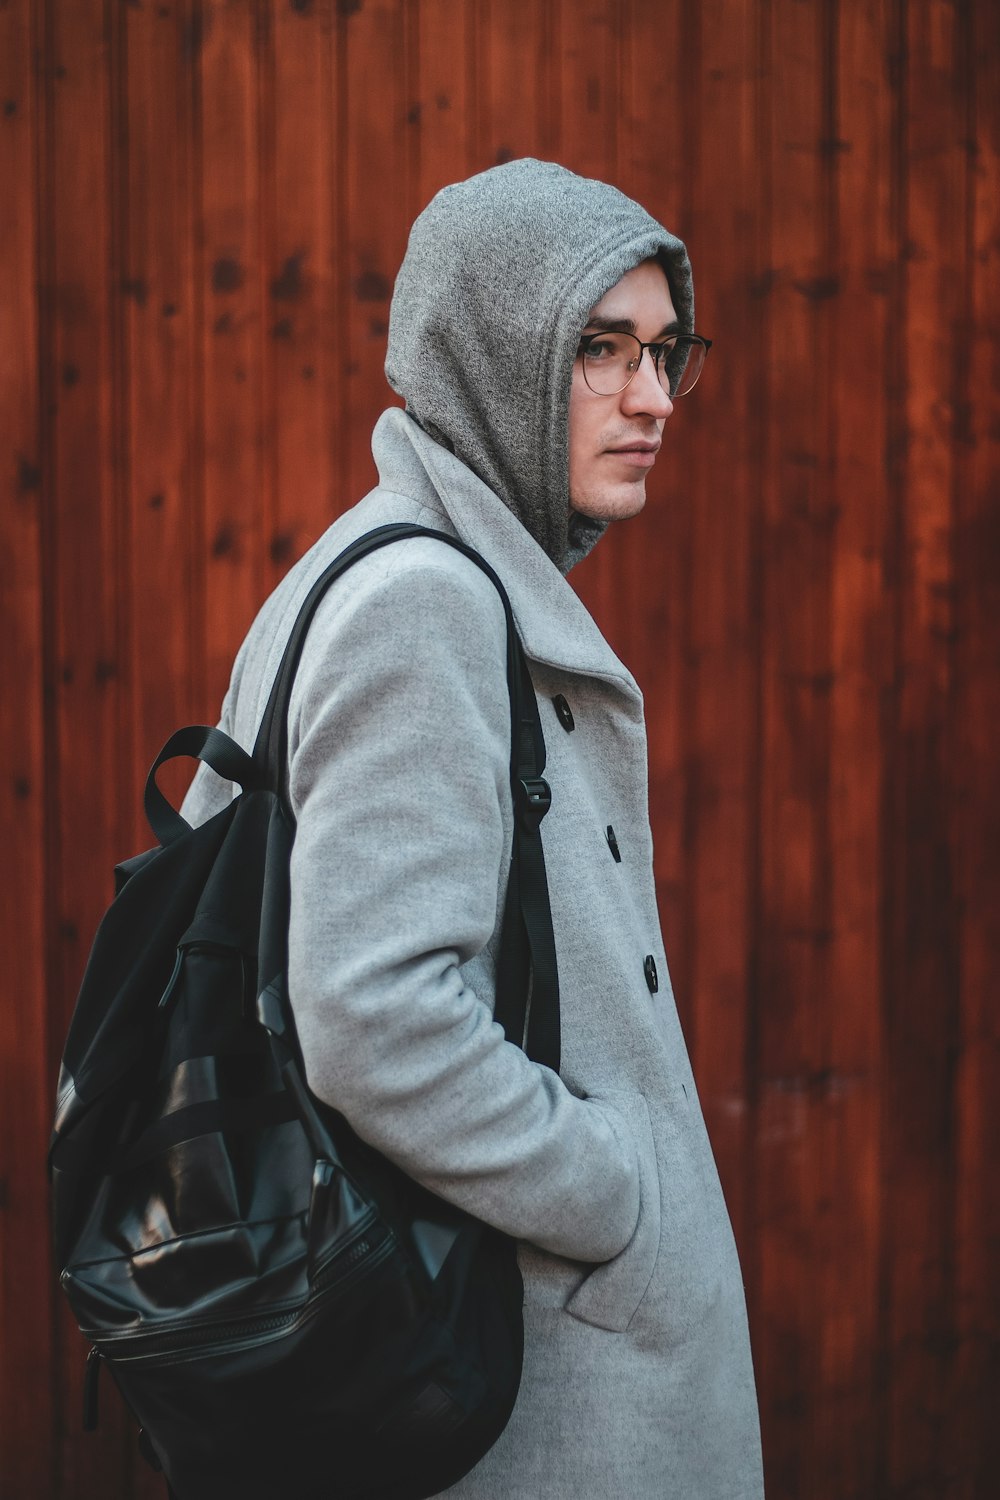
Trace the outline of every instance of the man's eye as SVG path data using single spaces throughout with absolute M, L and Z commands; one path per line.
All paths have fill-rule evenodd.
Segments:
M 592 340 L 581 348 L 585 358 L 592 361 L 600 361 L 615 357 L 618 352 L 614 339 L 603 338 Z
M 657 363 L 664 362 L 669 363 L 671 357 L 675 352 L 677 341 L 676 337 L 670 337 L 655 344 L 648 345 L 651 355 Z

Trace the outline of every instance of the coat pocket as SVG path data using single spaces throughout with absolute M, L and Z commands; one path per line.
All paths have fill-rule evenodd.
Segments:
M 613 1332 L 625 1331 L 639 1307 L 651 1282 L 660 1244 L 661 1230 L 660 1184 L 650 1114 L 644 1098 L 638 1093 L 615 1093 L 601 1098 L 625 1118 L 637 1146 L 640 1178 L 640 1209 L 636 1228 L 627 1246 L 614 1258 L 597 1266 L 585 1276 L 566 1304 L 566 1312 L 581 1321 Z

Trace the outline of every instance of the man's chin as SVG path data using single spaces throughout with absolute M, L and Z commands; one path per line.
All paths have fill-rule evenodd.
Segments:
M 628 519 L 639 514 L 644 507 L 646 500 L 645 475 L 637 481 L 578 497 L 571 495 L 571 508 L 578 514 L 593 520 L 606 523 Z

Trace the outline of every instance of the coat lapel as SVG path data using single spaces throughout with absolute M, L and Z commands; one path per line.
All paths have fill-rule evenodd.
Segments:
M 499 498 L 450 452 L 430 438 L 400 408 L 389 408 L 378 421 L 373 437 L 373 450 L 383 488 L 409 496 L 440 516 L 443 527 L 480 552 L 496 569 L 508 592 L 521 640 L 529 658 L 558 669 L 605 679 L 639 696 L 635 680 L 605 640 L 590 614 L 551 560 Z

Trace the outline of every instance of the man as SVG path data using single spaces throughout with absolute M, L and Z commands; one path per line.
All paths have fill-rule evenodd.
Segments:
M 667 1496 L 682 1500 L 755 1500 L 762 1492 L 756 1407 L 740 1270 L 667 976 L 655 902 L 641 693 L 563 577 L 612 521 L 638 513 L 673 403 L 697 375 L 705 348 L 693 335 L 690 268 L 684 246 L 617 190 L 536 161 L 515 161 L 443 190 L 416 221 L 394 294 L 386 370 L 407 408 L 385 411 L 373 435 L 380 485 L 336 522 L 268 600 L 237 657 L 222 724 L 250 747 L 290 625 L 312 580 L 351 540 L 386 521 L 416 521 L 457 535 L 485 556 L 507 586 L 542 710 L 553 802 L 543 830 L 561 987 L 563 1059 L 559 1077 L 506 1042 L 491 1013 L 512 830 L 503 612 L 493 586 L 466 557 L 430 539 L 410 539 L 367 557 L 327 594 L 310 630 L 292 696 L 288 777 L 298 825 L 292 867 L 289 983 L 310 1083 L 372 1144 L 436 1192 L 518 1239 L 525 1286 L 525 1365 L 513 1419 L 491 1452 L 448 1494 L 468 1500 L 573 1500 Z M 206 771 L 195 780 L 184 813 L 197 820 L 229 793 Z

